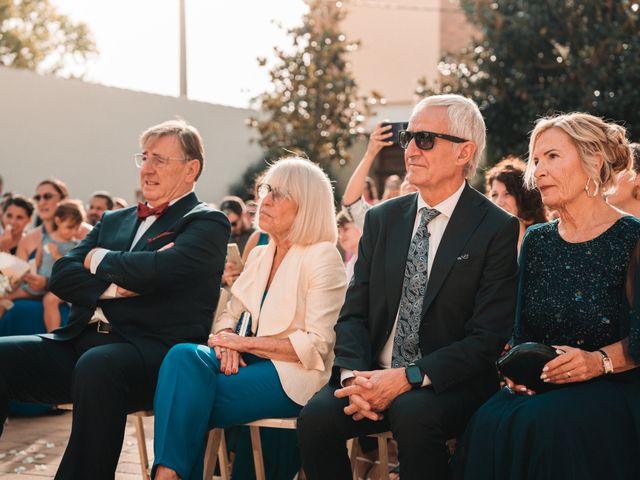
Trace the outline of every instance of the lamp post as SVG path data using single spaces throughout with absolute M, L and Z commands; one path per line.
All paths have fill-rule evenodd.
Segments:
M 180 28 L 179 26 L 180 43 L 180 97 L 187 98 L 187 70 L 186 47 L 186 32 L 185 9 L 185 0 L 179 0 L 180 16 Z

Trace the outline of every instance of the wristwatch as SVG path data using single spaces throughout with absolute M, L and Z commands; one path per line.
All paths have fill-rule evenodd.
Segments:
M 405 367 L 405 372 L 407 379 L 408 383 L 411 385 L 412 389 L 420 388 L 422 385 L 424 380 L 424 376 L 419 366 L 412 363 Z
M 600 349 L 597 351 L 600 353 L 602 357 L 602 361 L 604 370 L 604 374 L 610 374 L 614 372 L 613 364 L 607 353 L 604 350 Z

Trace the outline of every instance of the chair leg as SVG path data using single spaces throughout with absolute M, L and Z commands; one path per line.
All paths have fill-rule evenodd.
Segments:
M 144 429 L 143 418 L 139 416 L 133 416 L 136 432 L 137 441 L 140 459 L 140 464 L 142 476 L 143 480 L 150 480 L 149 463 Z
M 208 432 L 204 461 L 204 473 L 203 480 L 211 480 L 213 476 L 218 459 L 217 455 L 219 448 L 220 441 L 224 434 L 224 430 L 220 429 L 213 429 Z
M 388 454 L 388 447 L 387 440 L 384 436 L 380 435 L 378 438 L 379 465 L 380 471 L 380 479 L 389 479 Z
M 259 427 L 250 426 L 250 432 L 252 444 L 254 461 L 255 468 L 256 474 L 256 480 L 266 480 L 265 469 L 264 471 L 263 454 L 261 444 Z
M 352 476 L 352 480 L 358 480 L 356 467 L 357 463 L 357 458 L 359 451 L 359 444 L 358 437 L 348 440 L 347 446 L 351 464 Z
M 230 470 L 228 452 L 225 439 L 224 430 L 222 435 L 218 452 L 218 457 L 220 465 L 220 471 L 222 480 L 230 480 Z

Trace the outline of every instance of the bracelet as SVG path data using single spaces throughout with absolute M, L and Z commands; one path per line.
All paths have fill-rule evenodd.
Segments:
M 604 370 L 604 375 L 610 374 L 614 372 L 613 364 L 610 358 L 604 350 L 600 349 L 598 351 L 602 357 L 602 362 Z

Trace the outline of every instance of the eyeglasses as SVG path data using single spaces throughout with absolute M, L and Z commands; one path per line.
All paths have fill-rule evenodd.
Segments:
M 48 201 L 54 198 L 56 198 L 57 195 L 53 193 L 47 192 L 48 193 L 34 195 L 33 198 L 36 203 L 41 201 L 40 200 Z
M 257 191 L 258 197 L 262 200 L 264 200 L 270 192 L 272 195 L 273 201 L 277 202 L 282 199 L 289 196 L 289 193 L 274 187 L 266 183 L 262 183 L 257 187 Z
M 403 149 L 407 149 L 408 146 L 412 139 L 415 139 L 416 145 L 420 150 L 431 150 L 434 146 L 436 137 L 456 143 L 461 143 L 469 141 L 458 137 L 446 134 L 424 131 L 413 132 L 408 130 L 399 130 L 399 144 Z
M 155 168 L 161 169 L 167 166 L 170 160 L 175 160 L 188 161 L 189 159 L 181 157 L 166 157 L 155 154 L 150 156 L 142 153 L 134 154 L 135 163 L 138 168 L 142 168 L 148 161 L 152 162 L 150 164 Z

